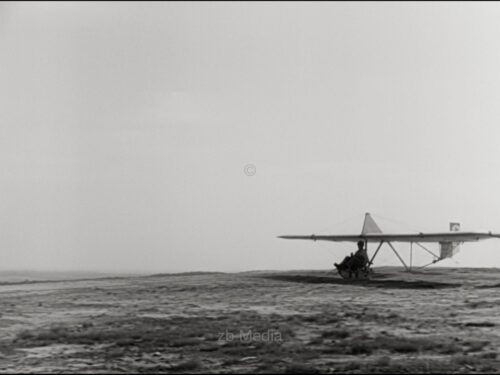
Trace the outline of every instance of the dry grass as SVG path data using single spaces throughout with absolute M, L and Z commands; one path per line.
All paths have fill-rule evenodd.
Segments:
M 176 372 L 190 372 L 202 368 L 202 362 L 196 359 L 190 359 L 185 361 L 184 361 L 176 365 L 171 367 L 170 370 Z
M 224 274 L 200 274 L 136 278 L 128 284 L 123 280 L 106 280 L 87 288 L 59 289 L 36 296 L 27 284 L 26 295 L 5 294 L 2 302 L 4 309 L 0 321 L 0 330 L 4 333 L 0 342 L 0 354 L 6 358 L 0 370 L 31 369 L 35 372 L 144 372 L 161 373 L 176 372 L 299 373 L 340 372 L 345 373 L 478 372 L 499 368 L 498 351 L 500 340 L 496 335 L 495 315 L 500 298 L 496 299 L 495 289 L 486 287 L 463 289 L 452 287 L 459 281 L 446 279 L 435 272 L 433 280 L 406 280 L 399 286 L 397 277 L 380 278 L 375 285 L 349 284 L 334 278 L 312 274 L 305 277 L 295 274 L 290 277 L 269 278 Z M 238 333 L 251 331 L 261 333 L 270 331 L 279 332 L 281 340 L 242 340 Z M 38 317 L 24 326 L 11 317 Z M 236 335 L 232 339 L 220 338 L 225 331 Z M 24 354 L 30 352 L 39 353 L 30 357 Z M 463 295 L 472 290 L 473 297 Z M 73 350 L 69 355 L 65 348 Z

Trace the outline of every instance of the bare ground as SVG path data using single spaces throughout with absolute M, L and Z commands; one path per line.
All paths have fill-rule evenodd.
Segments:
M 431 269 L 410 275 L 395 268 L 377 269 L 372 281 L 349 282 L 328 271 L 256 272 L 235 274 L 203 273 L 32 283 L 0 284 L 0 372 L 35 372 L 39 373 L 72 372 L 106 373 L 137 372 L 159 373 L 178 372 L 304 373 L 367 372 L 500 372 L 500 269 Z

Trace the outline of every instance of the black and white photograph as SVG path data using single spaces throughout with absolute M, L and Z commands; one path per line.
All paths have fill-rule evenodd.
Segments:
M 485 373 L 500 373 L 500 2 L 467 2 L 189 1 L 15 2 L 0 2 L 0 374 L 26 373 L 37 374 L 182 374 Z

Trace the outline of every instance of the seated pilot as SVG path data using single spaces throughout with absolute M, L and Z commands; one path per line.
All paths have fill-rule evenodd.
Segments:
M 358 249 L 355 254 L 351 254 L 350 256 L 346 256 L 343 261 L 339 264 L 335 263 L 335 267 L 339 270 L 348 270 L 351 272 L 356 271 L 366 266 L 369 261 L 366 249 L 364 247 L 364 241 L 358 241 L 357 246 L 358 244 Z

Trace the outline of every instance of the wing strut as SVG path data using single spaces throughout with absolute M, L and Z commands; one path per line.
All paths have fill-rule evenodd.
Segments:
M 417 246 L 421 247 L 423 249 L 436 258 L 441 258 L 438 256 L 433 252 L 428 249 L 424 246 L 418 242 L 415 242 Z
M 399 254 L 394 247 L 391 242 L 387 241 L 387 243 L 391 248 L 399 259 L 401 263 L 402 263 L 406 270 L 406 271 L 410 271 L 410 270 L 402 258 Z
M 374 254 L 369 262 L 369 266 L 370 266 L 374 263 L 373 262 L 381 247 L 384 242 L 383 239 L 379 244 Z
M 413 242 L 410 242 L 410 271 L 412 268 L 413 252 Z

